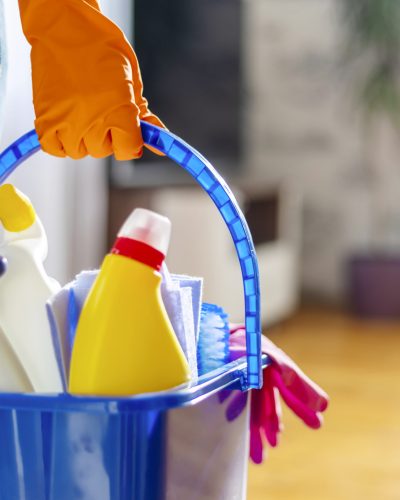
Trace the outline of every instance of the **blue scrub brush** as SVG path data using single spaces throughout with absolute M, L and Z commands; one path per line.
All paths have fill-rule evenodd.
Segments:
M 229 339 L 230 333 L 227 315 L 221 307 L 213 304 L 203 303 L 201 311 L 199 338 L 197 348 L 198 367 L 199 375 L 203 375 L 224 365 L 229 361 Z

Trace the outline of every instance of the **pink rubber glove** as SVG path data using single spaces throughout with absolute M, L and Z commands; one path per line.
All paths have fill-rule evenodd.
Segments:
M 302 372 L 298 366 L 280 349 L 263 335 L 262 340 L 262 352 L 270 357 L 272 364 L 263 370 L 264 382 L 262 389 L 251 391 L 250 452 L 251 459 L 256 463 L 261 463 L 263 459 L 263 435 L 272 448 L 278 444 L 278 435 L 282 430 L 280 401 L 278 395 L 279 394 L 291 410 L 310 428 L 317 429 L 321 426 L 323 419 L 321 413 L 325 411 L 328 405 L 328 395 Z M 237 359 L 246 353 L 246 338 L 243 326 L 231 328 L 230 346 L 231 360 Z M 246 394 L 237 394 L 229 406 L 227 412 L 227 420 L 232 420 L 244 407 Z

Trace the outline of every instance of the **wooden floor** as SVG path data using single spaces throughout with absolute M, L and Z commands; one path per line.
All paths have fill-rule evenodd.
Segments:
M 306 310 L 284 325 L 268 332 L 269 336 L 301 365 L 305 372 L 321 385 L 331 396 L 330 407 L 327 412 L 324 427 L 318 431 L 308 430 L 305 426 L 286 411 L 284 415 L 285 428 L 279 447 L 270 451 L 268 458 L 262 466 L 251 465 L 249 472 L 248 500 L 400 500 L 400 324 L 373 323 L 356 320 L 343 314 L 327 311 Z

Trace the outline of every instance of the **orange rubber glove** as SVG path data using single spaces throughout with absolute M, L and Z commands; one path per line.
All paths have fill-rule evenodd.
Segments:
M 32 68 L 33 98 L 36 115 L 35 127 L 43 150 L 58 157 L 69 156 L 77 160 L 88 154 L 98 158 L 107 156 L 113 153 L 118 160 L 126 160 L 142 156 L 143 143 L 139 119 L 163 127 L 162 122 L 149 111 L 147 101 L 142 94 L 143 86 L 138 63 L 135 53 L 122 32 L 115 24 L 102 14 L 96 0 L 19 0 L 23 31 L 32 48 L 31 55 Z

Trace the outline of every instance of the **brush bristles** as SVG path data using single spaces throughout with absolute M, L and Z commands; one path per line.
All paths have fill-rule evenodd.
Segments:
M 203 303 L 201 313 L 199 339 L 197 349 L 199 375 L 203 375 L 224 365 L 229 361 L 229 330 L 228 317 L 222 308 L 213 304 Z

